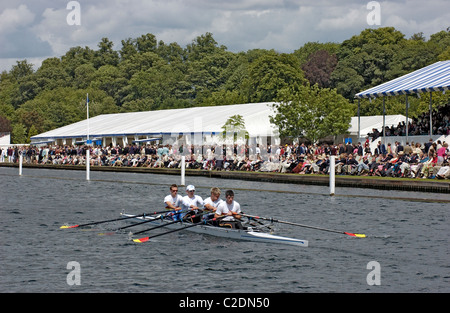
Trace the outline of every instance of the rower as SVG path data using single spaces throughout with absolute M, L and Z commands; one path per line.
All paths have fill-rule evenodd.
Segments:
M 175 183 L 170 186 L 170 194 L 168 195 L 164 198 L 164 202 L 166 206 L 165 208 L 167 209 L 179 211 L 181 208 L 182 196 L 178 194 L 178 187 Z M 174 220 L 179 220 L 180 218 L 180 214 L 174 214 L 173 217 Z
M 219 221 L 219 226 L 232 228 L 237 229 L 243 229 L 241 222 L 237 220 L 241 218 L 240 204 L 234 200 L 234 192 L 231 190 L 227 190 L 225 194 L 226 200 L 221 203 L 217 208 L 215 212 L 215 219 L 222 216 L 226 216 Z
M 215 212 L 217 208 L 223 201 L 224 200 L 220 199 L 221 191 L 219 188 L 215 187 L 214 187 L 210 189 L 211 196 L 204 200 L 204 208 L 212 212 Z
M 194 214 L 194 215 L 200 213 L 201 211 L 200 207 L 203 207 L 204 203 L 203 199 L 199 196 L 194 194 L 195 192 L 195 188 L 193 185 L 189 185 L 186 187 L 186 191 L 187 195 L 182 198 L 181 203 L 181 208 L 185 211 L 192 210 L 189 212 L 184 214 L 182 218 L 186 220 L 186 218 Z M 200 221 L 198 217 L 198 219 L 199 220 L 195 219 L 194 220 L 190 219 L 192 223 L 193 222 Z
M 203 216 L 204 220 L 208 220 L 214 216 L 213 212 L 214 213 L 219 205 L 223 202 L 224 202 L 221 198 L 220 200 L 221 190 L 217 187 L 213 187 L 210 191 L 211 196 L 205 199 L 204 202 L 204 209 L 207 211 L 211 212 L 212 213 L 207 215 Z

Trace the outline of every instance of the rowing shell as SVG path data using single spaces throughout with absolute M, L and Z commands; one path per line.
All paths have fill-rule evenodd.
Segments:
M 197 226 L 188 228 L 185 230 L 197 233 L 232 239 L 268 243 L 283 244 L 307 247 L 308 245 L 308 241 L 299 239 L 275 235 L 248 227 L 249 228 L 244 230 L 238 229 L 232 229 L 230 228 L 213 226 L 205 224 L 202 224 Z M 161 216 L 143 216 L 135 217 L 136 220 L 142 221 L 154 220 L 147 223 L 150 224 L 159 225 L 169 223 L 171 220 L 162 219 Z M 180 229 L 191 224 L 186 222 L 184 223 L 179 223 L 169 224 L 165 227 L 169 229 Z M 129 217 L 134 216 L 131 214 L 120 213 L 125 217 Z

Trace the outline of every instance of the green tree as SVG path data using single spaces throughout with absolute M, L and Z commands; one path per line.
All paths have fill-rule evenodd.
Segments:
M 11 135 L 11 143 L 16 144 L 23 144 L 28 143 L 27 132 L 26 128 L 23 124 L 17 123 L 15 123 L 12 130 Z
M 447 46 L 447 50 L 446 48 L 438 57 L 438 60 L 441 61 L 450 60 L 450 46 L 448 48 Z
M 224 85 L 227 80 L 227 68 L 234 57 L 233 53 L 226 51 L 228 49 L 224 46 L 218 46 L 211 33 L 207 33 L 197 37 L 192 43 L 188 45 L 186 49 L 187 53 L 187 58 L 186 81 L 191 87 L 184 90 L 185 96 L 199 104 L 206 105 L 206 100 L 213 92 L 217 91 Z
M 22 61 L 16 61 L 17 64 L 12 67 L 10 73 L 17 83 L 11 95 L 11 102 L 15 109 L 28 100 L 33 99 L 36 95 L 38 91 L 38 85 L 34 77 L 33 64 L 27 62 L 27 59 Z
M 279 54 L 273 51 L 263 55 L 249 65 L 249 74 L 243 83 L 247 89 L 247 101 L 252 102 L 269 102 L 274 100 L 277 96 L 278 91 L 286 87 L 297 88 L 306 82 L 297 59 L 291 55 L 285 54 Z
M 157 50 L 157 54 L 162 58 L 169 64 L 175 68 L 179 70 L 185 69 L 185 65 L 187 58 L 187 54 L 186 50 L 182 48 L 179 44 L 175 43 L 166 44 L 162 41 L 160 41 Z
M 249 134 L 245 127 L 245 121 L 242 116 L 242 115 L 237 114 L 232 116 L 228 118 L 224 125 L 222 126 L 223 132 L 222 134 L 225 139 L 229 134 L 233 134 L 233 142 L 235 142 L 238 138 L 239 137 L 247 139 L 249 138 Z
M 437 59 L 439 52 L 437 44 L 430 42 L 425 42 L 423 38 L 418 35 L 409 40 L 401 43 L 392 58 L 386 70 L 386 80 L 391 80 L 434 63 Z
M 131 56 L 119 64 L 118 69 L 127 79 L 131 79 L 133 75 L 139 72 L 143 72 L 150 69 L 154 67 L 159 67 L 168 64 L 159 56 L 153 52 L 146 52 L 142 53 L 137 53 Z
M 70 78 L 68 74 L 65 70 L 60 59 L 55 57 L 53 58 L 49 58 L 43 61 L 41 67 L 34 73 L 36 83 L 38 87 L 37 94 L 43 90 L 50 90 L 54 89 L 58 87 L 64 87 L 70 85 Z
M 406 40 L 401 32 L 394 29 L 394 27 L 383 27 L 374 29 L 371 28 L 363 30 L 359 35 L 352 36 L 350 39 L 343 41 L 339 48 L 337 52 L 338 59 L 342 60 L 351 55 L 357 54 L 361 52 L 362 48 L 366 45 L 371 45 L 376 44 L 376 45 L 389 47 L 400 43 Z
M 95 89 L 99 89 L 104 91 L 110 96 L 114 98 L 116 97 L 116 93 L 123 87 L 128 83 L 122 72 L 120 71 L 118 67 L 111 65 L 103 65 L 95 72 L 95 76 L 92 81 L 90 85 L 92 87 Z
M 136 45 L 136 39 L 128 38 L 126 39 L 121 41 L 122 45 L 122 47 L 119 53 L 120 55 L 120 61 L 122 62 L 125 60 L 127 60 L 138 53 Z
M 0 116 L 4 116 L 10 120 L 12 120 L 15 114 L 15 109 L 13 105 L 14 98 L 18 89 L 18 83 L 11 74 L 5 71 L 0 74 Z
M 93 65 L 95 51 L 87 47 L 83 48 L 79 46 L 73 47 L 68 50 L 65 55 L 61 56 L 61 64 L 67 73 L 71 77 L 75 77 L 75 70 L 81 65 L 85 64 L 89 64 Z
M 432 43 L 432 44 L 436 44 L 438 52 L 438 54 L 441 53 L 450 47 L 450 27 L 449 27 L 445 30 L 443 30 L 430 36 L 430 40 L 428 41 Z
M 306 63 L 310 60 L 313 55 L 319 51 L 327 51 L 329 55 L 335 55 L 338 51 L 340 44 L 336 43 L 330 43 L 332 42 L 325 43 L 313 42 L 309 42 L 305 44 L 305 45 L 298 49 L 293 52 L 293 55 L 297 57 L 299 59 L 300 65 L 302 65 Z
M 34 72 L 33 68 L 33 64 L 29 63 L 28 63 L 27 59 L 22 61 L 16 61 L 16 65 L 13 66 L 10 72 L 11 75 L 17 80 L 32 75 Z
M 97 74 L 96 70 L 92 64 L 90 63 L 85 63 L 87 64 L 82 64 L 77 67 L 74 72 L 73 84 L 72 84 L 74 88 L 80 89 L 84 89 L 91 85 L 91 84 L 96 78 Z
M 0 116 L 0 132 L 11 132 L 12 129 L 10 121 L 5 117 L 1 115 Z
M 279 102 L 275 103 L 274 107 L 276 114 L 270 117 L 271 122 L 277 126 L 281 137 L 289 137 L 294 138 L 303 137 L 313 142 L 330 135 L 337 135 L 346 133 L 350 125 L 351 118 L 354 114 L 354 106 L 347 101 L 343 96 L 339 95 L 335 89 L 321 88 L 316 85 L 311 86 L 309 84 L 300 86 L 297 91 L 290 88 L 286 88 L 281 91 L 279 95 Z
M 382 83 L 388 80 L 386 74 L 390 67 L 394 57 L 399 50 L 402 44 L 406 41 L 403 34 L 392 27 L 383 27 L 385 28 L 367 29 L 345 41 L 340 45 L 337 53 L 338 59 L 338 63 L 335 69 L 331 75 L 331 87 L 337 88 L 338 92 L 348 99 L 353 99 L 355 93 Z
M 102 38 L 98 45 L 99 48 L 100 49 L 94 52 L 93 63 L 94 67 L 98 69 L 102 66 L 106 65 L 117 66 L 119 62 L 119 54 L 117 51 L 113 50 L 114 43 L 112 42 L 107 38 Z
M 61 87 L 53 90 L 47 90 L 42 92 L 35 98 L 23 104 L 17 112 L 18 119 L 17 122 L 24 126 L 27 134 L 32 125 L 39 131 L 46 131 L 69 124 L 77 122 L 86 118 L 86 94 L 89 93 L 89 100 L 90 118 L 100 114 L 119 112 L 115 104 L 113 99 L 109 96 L 104 91 L 90 88 L 86 89 L 75 89 L 68 87 Z
M 39 133 L 33 124 L 28 131 L 27 140 L 27 142 L 30 142 L 31 141 L 30 138 L 39 134 Z
M 146 34 L 141 36 L 136 39 L 136 43 L 137 51 L 141 53 L 150 52 L 155 52 L 157 48 L 157 42 L 156 37 L 152 34 L 148 33 Z

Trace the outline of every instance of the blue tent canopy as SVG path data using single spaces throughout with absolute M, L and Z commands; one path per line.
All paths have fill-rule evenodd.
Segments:
M 405 95 L 410 94 L 427 92 L 444 91 L 450 89 L 450 60 L 445 61 L 440 61 L 390 81 L 361 92 L 355 95 L 355 98 L 367 98 L 385 96 Z
M 360 134 L 359 126 L 360 106 L 360 98 L 368 98 L 383 97 L 383 117 L 385 113 L 385 105 L 384 100 L 385 96 L 406 95 L 406 118 L 408 118 L 408 103 L 407 96 L 410 94 L 430 92 L 430 137 L 432 134 L 432 102 L 431 92 L 441 91 L 444 92 L 450 89 L 450 60 L 445 61 L 440 61 L 390 81 L 356 94 L 354 98 L 358 98 L 358 138 Z M 384 131 L 385 127 L 383 121 L 383 141 L 385 136 Z M 408 138 L 408 128 L 406 128 L 406 138 Z

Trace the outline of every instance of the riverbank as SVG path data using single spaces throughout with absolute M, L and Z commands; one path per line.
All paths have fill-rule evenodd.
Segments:
M 335 187 L 364 188 L 386 190 L 397 190 L 441 193 L 450 193 L 450 180 L 438 180 L 399 178 L 392 178 L 369 176 L 341 176 L 337 175 L 335 178 Z M 322 175 L 308 174 L 304 175 L 285 173 L 252 172 L 238 171 L 223 171 L 191 170 L 186 169 L 186 176 L 199 176 L 223 179 L 234 179 L 265 182 L 329 186 L 329 175 Z M 127 167 L 91 166 L 90 171 L 121 172 L 148 173 L 180 176 L 181 171 L 179 169 L 159 168 Z M 85 166 L 77 165 L 52 165 L 30 164 L 23 164 L 23 168 L 74 170 L 86 171 Z M 19 167 L 18 163 L 0 163 L 0 167 Z

